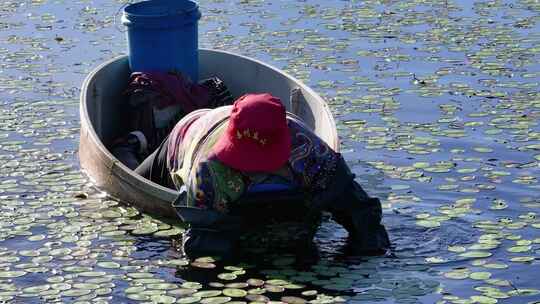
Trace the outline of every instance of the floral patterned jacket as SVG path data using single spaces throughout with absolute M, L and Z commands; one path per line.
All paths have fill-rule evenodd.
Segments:
M 176 187 L 180 189 L 184 185 L 187 191 L 186 207 L 193 207 L 205 210 L 213 210 L 222 213 L 228 213 L 230 205 L 235 203 L 240 197 L 262 183 L 282 183 L 298 189 L 309 195 L 316 195 L 324 190 L 331 182 L 340 155 L 334 151 L 321 139 L 316 135 L 295 115 L 288 113 L 287 120 L 292 140 L 292 151 L 287 165 L 289 173 L 284 176 L 268 175 L 250 175 L 225 166 L 211 153 L 211 149 L 227 126 L 230 107 L 223 107 L 213 110 L 204 109 L 193 112 L 182 119 L 171 132 L 168 149 L 168 167 Z

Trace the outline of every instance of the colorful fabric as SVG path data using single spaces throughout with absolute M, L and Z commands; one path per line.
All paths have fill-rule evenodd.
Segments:
M 186 206 L 228 213 L 231 204 L 233 204 L 249 189 L 261 183 L 277 181 L 286 182 L 300 189 L 308 195 L 315 196 L 322 192 L 332 181 L 339 155 L 317 136 L 295 116 L 291 114 L 287 114 L 287 121 L 292 141 L 292 150 L 285 170 L 276 174 L 260 175 L 252 175 L 233 169 L 222 164 L 211 151 L 216 142 L 225 131 L 228 124 L 227 120 L 230 107 L 223 107 L 218 109 L 201 111 L 185 118 L 180 121 L 173 131 L 168 154 L 168 167 L 178 190 L 184 183 L 187 189 L 187 197 Z
M 181 119 L 175 126 L 171 132 L 168 142 L 167 166 L 169 169 L 173 169 L 173 172 L 177 171 L 182 166 L 184 151 L 189 148 L 188 143 L 194 143 L 186 140 L 185 139 L 187 131 L 193 123 L 199 119 L 199 118 L 211 110 L 207 109 L 202 109 L 192 112 Z

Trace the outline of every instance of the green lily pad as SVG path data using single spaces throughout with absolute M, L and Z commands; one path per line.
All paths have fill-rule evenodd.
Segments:
M 147 235 L 155 233 L 157 230 L 158 232 L 158 227 L 153 225 L 145 225 L 131 231 L 134 235 Z
M 235 280 L 237 277 L 237 275 L 232 273 L 221 273 L 217 275 L 218 278 L 222 280 Z
M 183 282 L 181 286 L 182 288 L 191 289 L 198 289 L 202 288 L 202 284 L 197 282 Z
M 100 271 L 84 271 L 86 272 L 82 272 L 78 273 L 79 276 L 88 277 L 100 277 L 106 275 L 106 272 Z
M 151 301 L 154 303 L 171 304 L 176 302 L 178 300 L 174 297 L 173 297 L 165 295 L 154 295 L 150 297 Z
M 484 296 L 471 296 L 470 299 L 474 302 L 472 303 L 487 304 L 493 304 L 498 303 L 498 300 L 490 297 Z
M 469 278 L 476 280 L 486 280 L 490 278 L 491 277 L 491 273 L 489 272 L 474 272 L 469 274 Z
M 150 299 L 150 296 L 142 294 L 134 293 L 130 293 L 126 295 L 127 298 L 132 300 L 139 301 L 146 301 Z M 190 303 L 194 303 L 196 302 L 192 302 Z
M 279 279 L 270 279 L 272 280 L 268 280 L 267 279 L 266 284 L 273 285 L 285 285 L 290 284 L 290 282 L 285 280 Z
M 97 289 L 101 286 L 97 284 L 87 283 L 75 283 L 71 286 L 74 288 L 81 289 L 87 289 L 92 290 Z
M 216 297 L 222 294 L 222 291 L 218 290 L 207 290 L 203 291 L 198 291 L 191 296 L 203 298 L 212 297 Z
M 98 266 L 102 268 L 114 269 L 119 268 L 120 268 L 121 265 L 118 263 L 110 261 L 105 261 L 103 262 L 98 262 L 97 265 Z
M 178 296 L 182 297 L 187 296 L 191 296 L 198 291 L 196 289 L 178 288 L 176 289 L 170 290 L 169 289 L 167 293 L 174 296 Z
M 0 278 L 14 278 L 23 276 L 28 273 L 25 271 L 0 271 Z
M 515 246 L 508 248 L 507 251 L 513 253 L 520 253 L 530 251 L 532 248 L 532 246 Z
M 200 301 L 201 304 L 221 304 L 226 303 L 231 301 L 231 298 L 229 297 L 208 297 L 210 298 L 205 298 Z
M 242 282 L 238 282 L 234 283 L 229 283 L 221 287 L 231 288 L 235 288 L 240 289 L 249 287 L 249 284 Z
M 50 285 L 46 284 L 47 285 L 43 285 L 28 287 L 23 289 L 22 292 L 25 293 L 40 293 L 44 291 L 48 290 L 52 287 Z
M 248 293 L 244 290 L 236 288 L 227 288 L 223 289 L 223 295 L 230 297 L 245 297 Z
M 300 293 L 304 296 L 309 296 L 307 297 L 315 296 L 319 293 L 318 292 L 317 290 L 307 290 Z
M 201 301 L 201 298 L 199 297 L 193 296 L 189 296 L 187 297 L 183 297 L 178 299 L 176 303 L 185 304 L 197 303 Z
M 519 257 L 513 257 L 509 260 L 512 262 L 521 263 L 530 263 L 534 261 L 535 259 L 534 257 L 528 256 L 523 256 Z
M 452 279 L 464 279 L 468 278 L 469 274 L 468 272 L 460 271 L 450 271 L 452 272 L 448 272 L 444 273 L 444 277 Z
M 89 294 L 90 292 L 91 294 L 91 290 L 87 289 L 70 289 L 61 292 L 61 295 L 67 297 L 77 297 Z

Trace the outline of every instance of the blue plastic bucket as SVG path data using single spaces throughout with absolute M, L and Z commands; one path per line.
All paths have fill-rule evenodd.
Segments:
M 127 35 L 129 59 L 129 64 L 132 71 L 158 71 L 167 72 L 172 71 L 181 72 L 195 82 L 198 81 L 198 21 L 201 16 L 197 3 L 189 0 L 149 0 L 128 5 L 123 11 L 122 22 L 127 28 Z

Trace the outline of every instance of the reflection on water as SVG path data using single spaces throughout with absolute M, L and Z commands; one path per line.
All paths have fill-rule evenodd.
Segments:
M 370 302 L 399 303 L 531 303 L 540 299 L 535 273 L 540 251 L 539 191 L 540 130 L 539 7 L 536 0 L 484 1 L 423 0 L 415 1 L 199 1 L 204 16 L 200 24 L 201 45 L 245 54 L 276 65 L 309 84 L 327 99 L 337 120 L 344 155 L 366 191 L 384 201 L 385 223 L 395 246 L 391 254 L 384 257 L 363 258 L 346 255 L 346 232 L 332 221 L 325 221 L 317 234 L 318 257 L 286 254 L 250 254 L 231 260 L 215 261 L 207 257 L 190 262 L 179 254 L 173 241 L 183 229 L 141 214 L 94 191 L 78 167 L 78 93 L 83 78 L 96 65 L 125 51 L 125 40 L 113 18 L 122 1 L 94 0 L 36 0 L 0 2 L 0 301 L 26 303 L 91 301 L 96 303 L 143 302 L 174 303 L 281 300 L 290 303 Z

